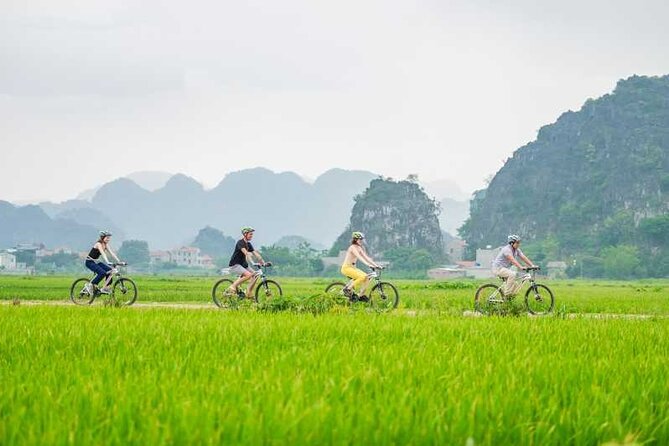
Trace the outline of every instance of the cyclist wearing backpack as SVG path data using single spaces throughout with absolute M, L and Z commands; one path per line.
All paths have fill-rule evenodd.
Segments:
M 252 254 L 258 261 L 259 265 L 266 265 L 259 252 L 255 250 L 251 242 L 255 229 L 247 226 L 242 228 L 242 238 L 238 240 L 231 258 L 229 262 L 230 272 L 241 276 L 234 281 L 232 285 L 226 290 L 226 293 L 236 294 L 239 286 L 246 281 L 252 279 L 247 288 L 246 297 L 251 297 L 251 292 L 256 280 L 255 271 L 249 268 L 248 257 Z
M 517 234 L 512 234 L 507 237 L 508 244 L 502 248 L 497 256 L 492 263 L 492 271 L 495 276 L 507 279 L 502 287 L 503 293 L 507 296 L 511 296 L 516 294 L 522 286 L 522 281 L 517 281 L 517 272 L 509 268 L 513 265 L 522 270 L 524 268 L 517 259 L 519 258 L 530 267 L 535 267 L 532 261 L 524 255 L 520 248 L 521 239 Z
M 364 233 L 356 231 L 352 233 L 352 239 L 341 268 L 341 273 L 348 278 L 353 279 L 353 284 L 349 287 L 344 287 L 343 291 L 346 296 L 353 299 L 365 302 L 369 300 L 365 293 L 369 280 L 368 274 L 356 267 L 356 262 L 359 261 L 372 268 L 382 268 L 372 258 L 367 255 L 362 245 L 364 238 Z M 356 295 L 355 291 L 359 286 L 360 296 Z
M 110 263 L 105 252 L 107 252 L 115 259 L 117 263 L 121 263 L 120 259 L 112 250 L 110 246 L 111 233 L 107 231 L 100 231 L 99 238 L 90 251 L 85 260 L 85 266 L 97 275 L 86 286 L 87 292 L 92 295 L 95 288 L 103 278 L 107 278 L 104 286 L 100 289 L 100 293 L 109 294 L 110 290 L 108 285 L 109 279 L 109 274 L 112 269 L 108 264 Z M 105 262 L 100 261 L 100 256 Z

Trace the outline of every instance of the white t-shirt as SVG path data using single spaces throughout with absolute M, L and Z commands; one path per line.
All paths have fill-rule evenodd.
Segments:
M 493 268 L 509 268 L 513 265 L 507 257 L 511 256 L 517 260 L 520 255 L 524 253 L 519 249 L 521 248 L 515 249 L 509 244 L 502 248 L 495 259 L 493 260 L 492 265 Z

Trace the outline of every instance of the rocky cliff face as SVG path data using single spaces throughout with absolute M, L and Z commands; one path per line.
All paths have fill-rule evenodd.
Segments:
M 536 141 L 518 149 L 495 176 L 486 190 L 477 192 L 471 203 L 471 217 L 459 230 L 471 248 L 504 242 L 507 233 L 520 233 L 529 241 L 539 241 L 551 237 L 558 241 L 562 256 L 583 249 L 594 252 L 608 245 L 625 244 L 642 245 L 645 239 L 637 230 L 643 222 L 667 215 L 669 209 L 669 76 L 652 78 L 636 76 L 619 82 L 614 92 L 596 100 L 588 100 L 580 111 L 564 113 L 555 124 L 542 127 Z
M 351 213 L 349 227 L 339 237 L 332 250 L 334 253 L 349 246 L 352 231 L 363 231 L 366 235 L 366 242 L 371 253 L 379 255 L 392 248 L 405 247 L 426 250 L 439 258 L 443 253 L 443 241 L 438 219 L 438 205 L 428 197 L 419 185 L 410 181 L 395 181 L 383 179 L 374 179 L 364 193 L 357 197 Z

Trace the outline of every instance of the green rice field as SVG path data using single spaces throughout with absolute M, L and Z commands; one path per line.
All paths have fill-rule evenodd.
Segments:
M 379 314 L 342 307 L 317 315 L 290 312 L 261 312 L 252 307 L 239 311 L 217 310 L 210 299 L 213 278 L 136 277 L 140 302 L 179 302 L 211 305 L 195 310 L 180 308 L 119 308 L 102 306 L 28 305 L 29 301 L 65 301 L 72 277 L 0 277 L 0 379 L 0 445 L 33 444 L 166 444 L 381 444 L 530 445 L 669 444 L 669 281 L 621 282 L 546 281 L 556 295 L 556 314 L 548 317 L 465 317 L 463 311 L 472 309 L 474 291 L 480 282 L 396 281 L 401 298 L 398 310 Z M 278 279 L 286 294 L 298 299 L 319 294 L 329 282 L 324 279 Z M 579 317 L 604 312 L 608 317 Z

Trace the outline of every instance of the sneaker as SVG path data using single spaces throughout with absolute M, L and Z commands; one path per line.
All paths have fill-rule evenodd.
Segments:
M 109 286 L 106 286 L 98 290 L 102 294 L 111 294 L 111 290 Z
M 358 300 L 361 302 L 369 302 L 369 297 L 368 297 L 364 295 L 360 295 L 359 297 L 358 295 Z
M 89 282 L 90 283 L 86 283 L 83 289 L 84 292 L 89 295 L 92 296 L 94 292 L 93 284 Z
M 353 293 L 351 289 L 344 287 L 342 290 L 343 295 L 347 297 L 351 298 Z

